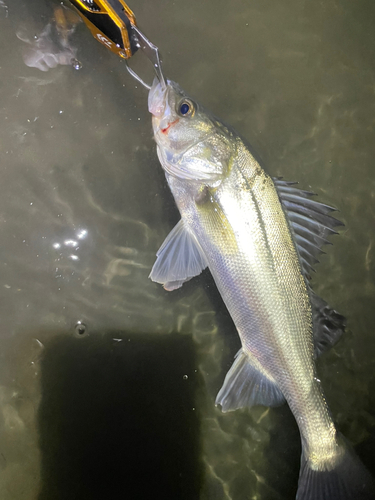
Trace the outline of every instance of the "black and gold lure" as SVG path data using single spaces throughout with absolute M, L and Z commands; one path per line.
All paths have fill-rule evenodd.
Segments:
M 162 86 L 165 87 L 165 80 L 162 71 L 159 50 L 143 33 L 137 26 L 134 14 L 128 6 L 123 0 L 69 0 L 76 8 L 87 26 L 95 38 L 109 49 L 127 61 L 140 49 L 152 63 L 157 76 Z M 149 90 L 150 88 L 127 64 L 127 68 L 130 74 Z

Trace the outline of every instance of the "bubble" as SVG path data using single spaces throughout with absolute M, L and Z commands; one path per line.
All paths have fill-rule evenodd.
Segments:
M 183 375 L 183 379 L 186 380 L 188 379 L 188 375 Z
M 73 59 L 72 61 L 72 65 L 75 70 L 80 70 L 82 67 L 82 63 L 76 59 Z
M 75 332 L 79 335 L 83 335 L 85 334 L 87 330 L 87 326 L 83 323 L 80 321 L 79 320 L 75 326 Z

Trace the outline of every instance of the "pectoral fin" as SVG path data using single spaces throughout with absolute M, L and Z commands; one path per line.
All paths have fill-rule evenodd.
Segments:
M 245 352 L 241 349 L 237 354 L 234 362 L 227 374 L 225 378 L 224 383 L 217 396 L 216 400 L 216 404 L 220 404 L 223 412 L 231 411 L 239 408 L 256 405 L 273 406 L 278 406 L 284 403 L 285 399 L 282 393 L 276 384 L 275 380 L 267 373 L 256 359 Z
M 194 235 L 186 228 L 182 218 L 167 237 L 157 253 L 157 258 L 149 277 L 154 281 L 163 285 L 166 290 L 170 291 L 181 287 L 183 283 L 195 276 L 200 274 L 207 266 L 206 258 L 201 248 Z

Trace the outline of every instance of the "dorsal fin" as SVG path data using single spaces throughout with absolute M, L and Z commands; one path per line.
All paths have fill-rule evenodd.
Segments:
M 345 225 L 330 215 L 337 209 L 316 201 L 312 197 L 316 195 L 312 192 L 301 190 L 293 186 L 297 183 L 284 181 L 278 178 L 273 180 L 281 202 L 287 215 L 299 257 L 303 273 L 307 280 L 311 279 L 310 272 L 314 270 L 313 266 L 319 262 L 318 258 L 320 254 L 325 253 L 322 249 L 323 245 L 332 244 L 326 238 L 333 234 L 337 234 L 334 228 Z M 346 318 L 330 307 L 325 301 L 315 294 L 308 283 L 308 286 L 312 309 L 313 329 L 315 352 L 315 358 L 334 345 L 339 339 L 345 330 Z
M 312 309 L 314 348 L 315 357 L 330 349 L 341 337 L 345 330 L 346 324 L 346 318 L 340 314 L 329 306 L 326 302 L 313 292 L 309 286 L 309 291 Z
M 333 234 L 337 234 L 334 228 L 345 225 L 343 223 L 330 215 L 336 209 L 332 207 L 316 201 L 312 197 L 316 195 L 311 192 L 299 189 L 293 186 L 297 183 L 284 181 L 280 178 L 274 178 L 274 183 L 279 195 L 280 200 L 288 217 L 290 225 L 300 259 L 301 265 L 305 276 L 309 279 L 311 271 L 315 271 L 313 266 L 319 262 L 317 257 L 323 253 L 322 246 L 330 243 L 326 238 Z

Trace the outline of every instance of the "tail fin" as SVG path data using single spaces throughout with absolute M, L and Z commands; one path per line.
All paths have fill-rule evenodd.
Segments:
M 371 475 L 364 466 L 349 445 L 344 443 L 341 445 L 345 448 L 341 461 L 331 470 L 321 471 L 312 469 L 308 460 L 307 461 L 302 454 L 302 460 L 296 500 L 375 500 L 375 483 Z

